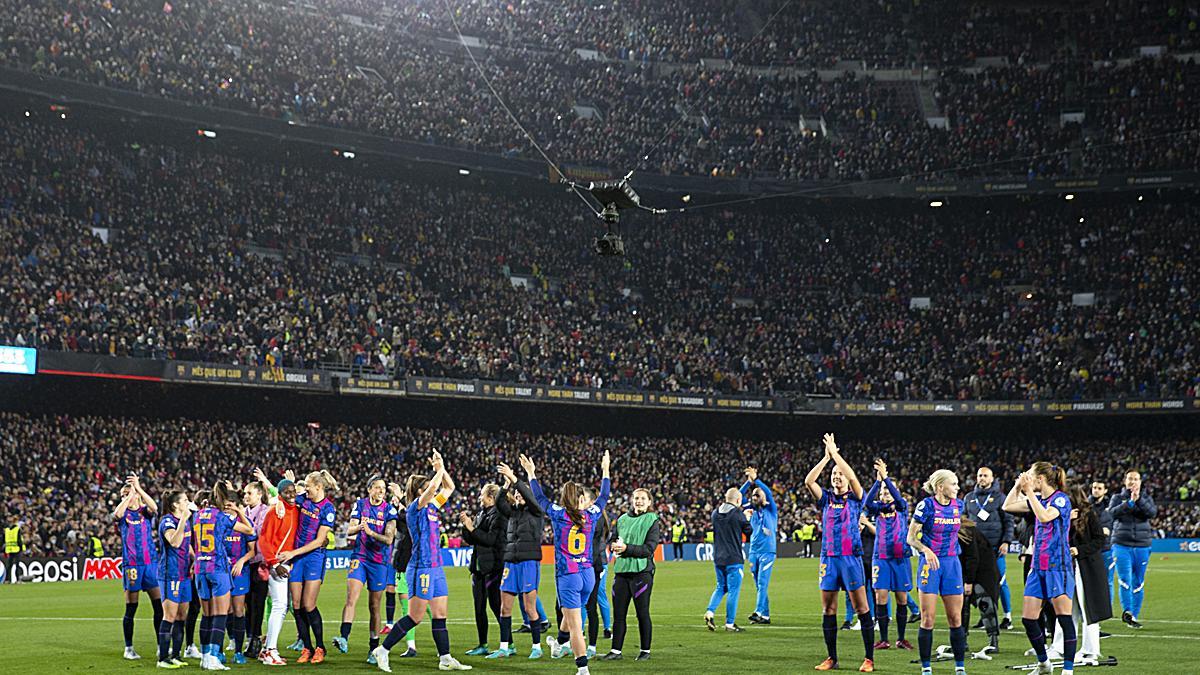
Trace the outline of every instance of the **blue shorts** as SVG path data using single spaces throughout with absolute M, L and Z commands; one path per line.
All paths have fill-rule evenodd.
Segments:
M 232 580 L 229 572 L 214 572 L 210 573 L 199 573 L 195 575 L 197 594 L 200 600 L 209 600 L 215 597 L 220 597 L 230 594 L 232 587 Z
M 957 556 L 938 556 L 939 569 L 933 570 L 925 561 L 924 554 L 918 560 L 919 574 L 919 588 L 922 593 L 941 595 L 963 595 L 963 578 L 961 562 Z
M 148 591 L 159 587 L 157 565 L 139 565 L 133 566 L 123 565 L 123 587 L 125 591 L 130 592 Z
M 439 566 L 426 568 L 409 567 L 406 571 L 406 577 L 410 587 L 410 597 L 428 600 L 438 597 L 448 597 L 448 587 L 443 568 Z
M 394 583 L 394 574 L 391 573 L 393 568 L 382 563 L 374 563 L 353 558 L 350 562 L 350 571 L 348 575 L 348 579 L 356 580 L 366 586 L 369 592 L 376 592 L 383 591 L 390 583 Z
M 821 591 L 836 591 L 840 590 L 853 591 L 865 585 L 863 565 L 861 558 L 857 556 L 829 556 L 821 555 L 819 569 L 819 582 Z
M 387 572 L 386 573 L 387 582 L 386 586 L 389 586 L 395 588 L 397 585 L 397 573 L 394 566 L 389 563 L 386 567 Z
M 292 560 L 293 567 L 288 580 L 293 583 L 312 581 L 323 581 L 325 573 L 325 549 L 321 548 L 309 552 Z
M 505 563 L 503 573 L 500 590 L 505 593 L 517 595 L 537 590 L 540 584 L 540 561 L 531 560 L 527 561 Z
M 245 565 L 243 574 L 239 576 L 235 576 L 231 577 L 232 588 L 231 589 L 231 595 L 235 597 L 241 597 L 249 594 L 251 580 L 251 576 L 249 570 L 249 565 Z
M 907 592 L 913 589 L 911 562 L 910 558 L 888 559 L 882 559 L 876 558 L 873 567 L 873 587 L 877 590 L 883 590 L 897 592 L 903 591 Z
M 563 609 L 580 609 L 585 606 L 593 590 L 596 578 L 591 569 L 582 569 L 581 572 L 556 576 L 556 585 L 558 601 Z
M 192 584 L 191 580 L 182 580 L 180 581 L 170 581 L 162 583 L 163 591 L 162 600 L 172 602 L 178 604 L 188 603 L 192 601 L 193 597 L 192 592 Z
M 1073 573 L 1063 569 L 1045 570 L 1035 570 L 1031 569 L 1025 583 L 1024 596 L 1048 600 L 1064 595 L 1069 598 L 1074 598 L 1075 577 Z

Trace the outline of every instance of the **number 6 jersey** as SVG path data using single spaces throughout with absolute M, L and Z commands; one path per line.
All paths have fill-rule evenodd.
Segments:
M 607 477 L 601 481 L 600 490 L 595 502 L 587 509 L 582 511 L 583 528 L 576 526 L 571 520 L 565 509 L 560 505 L 551 503 L 536 479 L 530 480 L 530 486 L 537 502 L 550 519 L 553 533 L 556 568 L 556 576 L 576 573 L 592 567 L 592 536 L 597 521 L 601 516 L 609 498 L 610 481 Z

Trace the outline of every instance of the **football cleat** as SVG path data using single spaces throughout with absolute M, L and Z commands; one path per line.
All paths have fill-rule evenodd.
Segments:
M 344 654 L 348 652 L 348 639 L 338 636 L 333 638 L 333 643 L 335 647 L 340 653 Z
M 484 656 L 487 659 L 495 659 L 508 658 L 513 656 L 517 653 L 514 647 L 508 647 L 510 648 L 498 649 Z M 534 648 L 540 657 L 541 653 L 540 645 Z M 531 651 L 531 658 L 533 658 Z
M 375 659 L 375 664 L 380 671 L 392 673 L 389 662 L 389 655 L 388 650 L 381 646 L 371 652 L 371 656 Z
M 490 651 L 487 645 L 482 645 L 482 644 L 474 648 L 465 652 L 465 655 L 470 656 L 484 656 L 489 655 Z
M 472 670 L 472 666 L 463 664 L 461 663 L 451 656 L 449 656 L 439 662 L 438 670 L 443 671 L 463 671 Z
M 125 647 L 124 650 L 123 658 L 127 660 L 139 660 L 141 657 L 136 652 L 133 647 Z
M 831 658 L 827 658 L 815 667 L 814 670 L 823 671 L 835 670 L 839 668 L 839 664 Z

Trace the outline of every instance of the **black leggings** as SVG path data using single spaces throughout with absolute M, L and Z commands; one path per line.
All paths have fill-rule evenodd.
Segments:
M 248 635 L 258 637 L 263 636 L 262 627 L 268 590 L 267 581 L 260 579 L 258 571 L 263 564 L 262 562 L 251 563 L 250 572 L 250 587 L 247 602 L 247 618 L 246 631 Z
M 592 591 L 585 605 L 586 611 L 588 635 L 588 642 L 589 646 L 595 646 L 598 640 L 600 623 L 598 608 L 598 594 L 600 590 L 600 575 L 602 570 L 593 566 L 591 570 L 594 576 L 594 582 Z M 556 624 L 553 630 L 560 630 L 563 618 L 562 607 L 556 600 Z
M 472 572 L 471 578 L 474 606 L 474 613 L 479 645 L 488 644 L 489 621 L 487 610 L 489 606 L 497 621 L 500 621 L 500 590 L 501 574 L 497 572 L 482 573 Z
M 631 599 L 634 605 L 638 623 L 640 638 L 640 650 L 650 651 L 652 636 L 652 624 L 650 610 L 650 602 L 653 585 L 653 572 L 644 571 L 636 573 L 619 573 L 614 575 L 613 592 L 613 633 L 611 646 L 613 650 L 621 650 L 627 630 L 627 613 Z

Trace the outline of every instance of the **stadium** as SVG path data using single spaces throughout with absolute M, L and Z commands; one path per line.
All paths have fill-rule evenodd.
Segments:
M 307 669 L 355 672 L 795 673 L 830 670 L 895 673 L 1187 673 L 1200 655 L 1200 393 L 1200 3 L 1193 0 L 694 0 L 687 2 L 564 0 L 225 0 L 0 0 L 0 622 L 7 673 Z

